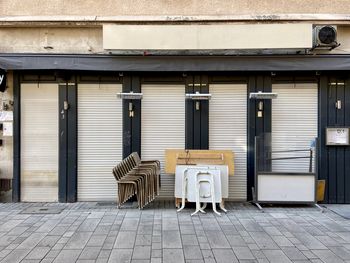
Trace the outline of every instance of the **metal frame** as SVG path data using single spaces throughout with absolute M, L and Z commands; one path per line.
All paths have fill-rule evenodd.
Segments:
M 317 137 L 316 139 L 315 154 L 315 172 L 308 172 L 303 173 L 293 172 L 258 172 L 257 163 L 258 156 L 257 145 L 257 137 L 255 137 L 255 168 L 254 172 L 255 172 L 254 176 L 255 180 L 255 187 L 252 188 L 253 199 L 252 203 L 256 205 L 257 206 L 259 210 L 263 211 L 263 207 L 259 204 L 310 204 L 315 206 L 321 210 L 321 212 L 323 212 L 323 208 L 318 205 L 317 202 L 317 189 L 318 171 L 318 167 L 319 145 L 319 141 Z M 259 173 L 263 175 L 285 175 L 302 176 L 309 175 L 314 177 L 314 201 L 311 202 L 307 201 L 268 201 L 264 200 L 264 201 L 258 199 L 258 190 L 259 186 L 258 183 L 258 179 Z

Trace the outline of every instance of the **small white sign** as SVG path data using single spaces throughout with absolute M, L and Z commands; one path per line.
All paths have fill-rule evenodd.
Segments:
M 0 111 L 0 122 L 11 121 L 13 121 L 13 111 Z
M 349 128 L 327 128 L 326 133 L 327 146 L 328 145 L 348 145 L 350 144 L 349 139 Z
M 5 137 L 9 137 L 13 136 L 13 123 L 11 122 L 4 122 L 3 125 L 3 136 Z

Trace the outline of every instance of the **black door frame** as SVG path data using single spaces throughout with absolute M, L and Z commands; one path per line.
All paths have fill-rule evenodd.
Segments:
M 25 78 L 26 74 L 24 72 L 14 71 L 13 85 L 14 103 L 14 114 L 13 125 L 14 131 L 13 138 L 14 142 L 13 151 L 13 158 L 14 156 L 13 168 L 12 202 L 21 202 L 21 83 L 57 83 L 58 87 L 59 106 L 59 110 L 57 113 L 59 116 L 59 145 L 57 150 L 59 151 L 58 184 L 58 198 L 59 202 L 76 202 L 76 178 L 77 150 L 76 146 L 77 140 L 76 136 L 77 132 L 77 123 L 76 98 L 77 100 L 76 84 L 69 81 L 57 78 L 56 74 L 52 72 L 46 73 L 53 78 L 45 78 L 38 74 L 30 75 L 27 73 L 31 78 Z M 66 110 L 63 109 L 64 105 L 64 100 L 68 102 L 69 108 Z M 65 113 L 63 116 L 61 113 L 62 109 Z

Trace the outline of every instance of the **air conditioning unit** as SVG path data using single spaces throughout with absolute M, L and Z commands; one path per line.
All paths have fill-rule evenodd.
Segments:
M 313 49 L 318 48 L 322 48 L 331 50 L 339 46 L 340 45 L 337 41 L 337 27 L 333 25 L 318 25 L 313 27 Z

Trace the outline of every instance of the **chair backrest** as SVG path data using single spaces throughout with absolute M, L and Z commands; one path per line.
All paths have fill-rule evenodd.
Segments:
M 141 159 L 138 153 L 137 152 L 133 152 L 132 154 L 131 152 L 131 157 L 132 155 L 134 162 L 135 160 L 136 165 L 137 165 L 141 163 Z
M 114 176 L 117 181 L 121 179 L 123 177 L 135 167 L 137 166 L 137 165 L 132 154 L 129 155 L 129 156 L 124 159 L 112 169 L 112 172 Z

